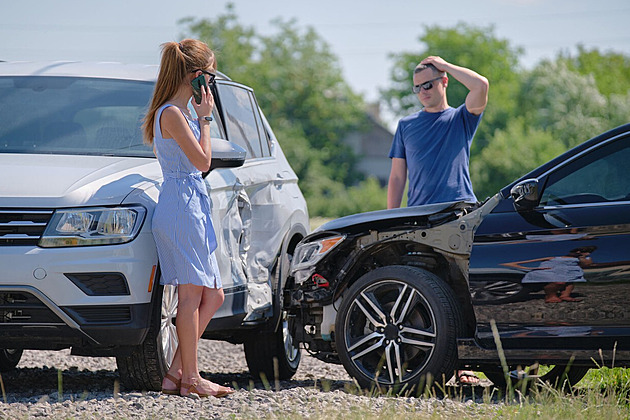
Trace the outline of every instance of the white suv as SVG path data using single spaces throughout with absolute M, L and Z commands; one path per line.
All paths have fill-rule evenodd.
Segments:
M 0 348 L 0 371 L 15 368 L 24 349 L 71 349 L 73 354 L 89 356 L 115 356 L 123 385 L 137 389 L 159 389 L 177 343 L 174 324 L 177 302 L 176 289 L 159 285 L 160 267 L 151 231 L 151 220 L 163 175 L 150 147 L 143 144 L 140 127 L 154 84 L 158 67 L 112 63 L 15 63 L 0 63 Z M 309 232 L 307 207 L 296 179 L 251 89 L 220 75 L 212 89 L 216 100 L 212 130 L 213 164 L 205 179 L 212 201 L 212 215 L 219 245 L 217 253 L 226 299 L 203 336 L 243 344 L 251 373 L 274 376 L 274 357 L 278 362 L 275 371 L 282 379 L 292 376 L 301 360 L 291 321 L 282 311 L 284 282 L 295 245 Z

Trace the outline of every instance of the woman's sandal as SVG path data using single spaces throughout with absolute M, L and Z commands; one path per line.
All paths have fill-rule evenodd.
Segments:
M 176 388 L 172 389 L 165 389 L 163 386 L 161 390 L 162 394 L 171 395 L 179 395 L 180 393 L 180 389 L 182 385 L 181 383 L 181 379 L 176 378 L 173 376 L 167 373 L 164 377 L 169 380 L 176 385 Z
M 219 391 L 215 394 L 208 394 L 200 392 L 196 388 L 199 383 L 198 381 L 193 382 L 195 383 L 189 384 L 181 382 L 181 388 L 186 389 L 189 393 L 185 395 L 180 393 L 181 396 L 190 397 L 188 396 L 196 395 L 201 398 L 205 398 L 211 396 L 218 398 L 224 397 L 229 395 L 235 392 L 232 388 L 228 388 L 224 391 Z

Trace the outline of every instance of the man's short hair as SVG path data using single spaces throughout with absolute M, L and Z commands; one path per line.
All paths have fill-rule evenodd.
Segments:
M 414 70 L 414 74 L 420 73 L 421 72 L 427 69 L 431 69 L 435 76 L 446 76 L 446 72 L 440 71 L 431 63 L 428 64 L 418 64 Z

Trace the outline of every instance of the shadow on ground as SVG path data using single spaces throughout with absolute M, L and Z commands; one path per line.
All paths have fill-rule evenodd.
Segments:
M 141 390 L 127 389 L 119 383 L 118 370 L 102 370 L 94 371 L 72 368 L 59 371 L 55 368 L 19 368 L 2 374 L 3 397 L 9 402 L 20 400 L 37 401 L 46 396 L 52 399 L 58 399 L 58 395 L 61 390 L 64 399 L 101 400 L 112 397 L 116 393 L 126 393 L 141 392 Z M 331 380 L 324 378 L 317 378 L 298 380 L 267 381 L 252 377 L 248 371 L 216 374 L 201 371 L 203 377 L 217 383 L 245 390 L 264 390 L 279 391 L 296 388 L 315 389 L 322 392 L 341 391 L 353 394 L 370 395 L 377 395 L 376 390 L 362 390 L 351 380 Z M 437 396 L 446 396 L 468 399 L 476 399 L 491 390 L 491 382 L 483 383 L 478 386 L 461 387 L 450 385 L 443 387 L 443 392 L 437 391 Z M 416 396 L 416 392 L 412 393 L 403 391 L 402 396 Z

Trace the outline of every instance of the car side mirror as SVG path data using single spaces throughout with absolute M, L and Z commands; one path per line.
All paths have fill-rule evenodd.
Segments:
M 211 142 L 212 146 L 212 152 L 211 165 L 209 170 L 201 175 L 205 178 L 212 170 L 219 168 L 226 168 L 239 167 L 244 164 L 247 152 L 240 146 L 232 142 L 222 139 L 212 138 Z
M 539 191 L 538 187 L 539 183 L 537 179 L 526 179 L 514 185 L 510 191 L 510 194 L 513 199 L 516 210 L 530 210 L 537 206 L 539 201 Z

